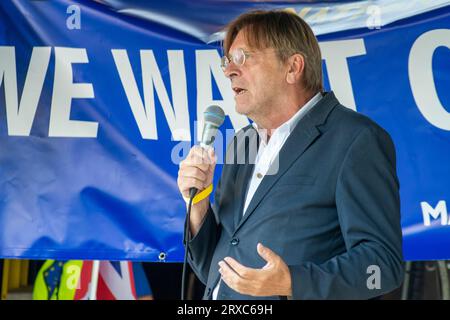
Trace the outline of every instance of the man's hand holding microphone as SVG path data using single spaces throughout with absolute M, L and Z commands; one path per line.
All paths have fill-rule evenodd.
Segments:
M 197 194 L 207 192 L 212 190 L 212 185 L 215 167 L 217 162 L 217 158 L 212 146 L 218 129 L 224 120 L 224 112 L 219 106 L 209 106 L 204 113 L 204 118 L 205 122 L 200 146 L 194 146 L 190 151 L 187 157 L 180 163 L 177 182 L 179 189 L 184 199 L 189 203 L 190 198 Z M 190 227 L 192 238 L 196 235 L 199 230 L 206 215 L 209 205 L 209 195 L 197 202 L 194 200 L 191 208 L 190 219 Z
M 194 146 L 190 151 L 187 157 L 180 164 L 177 181 L 179 189 L 184 199 L 188 202 L 190 198 L 190 190 L 194 187 L 201 192 L 207 188 L 212 184 L 215 166 L 216 164 L 216 157 L 212 146 L 205 149 L 199 146 Z M 195 236 L 200 228 L 209 206 L 209 196 L 199 202 L 192 205 L 190 220 L 190 228 L 192 236 Z

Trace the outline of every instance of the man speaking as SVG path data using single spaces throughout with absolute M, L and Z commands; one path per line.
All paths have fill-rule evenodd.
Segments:
M 236 110 L 254 122 L 237 133 L 228 149 L 221 177 L 215 189 L 214 206 L 206 195 L 210 192 L 216 159 L 213 150 L 194 147 L 180 166 L 177 184 L 183 196 L 188 199 L 190 188 L 196 187 L 203 195 L 193 202 L 189 224 L 192 236 L 188 244 L 190 266 L 206 286 L 204 299 L 367 299 L 387 293 L 400 285 L 403 278 L 402 239 L 400 223 L 399 192 L 394 145 L 388 133 L 370 119 L 341 105 L 332 92 L 323 92 L 321 55 L 317 40 L 307 24 L 295 14 L 282 11 L 258 11 L 241 15 L 227 27 L 222 67 L 235 93 Z M 257 152 L 251 152 L 251 141 L 257 141 Z

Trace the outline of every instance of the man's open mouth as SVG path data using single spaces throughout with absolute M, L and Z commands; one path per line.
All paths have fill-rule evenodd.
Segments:
M 246 92 L 248 90 L 238 87 L 234 87 L 233 90 L 234 91 L 236 95 L 240 95 Z

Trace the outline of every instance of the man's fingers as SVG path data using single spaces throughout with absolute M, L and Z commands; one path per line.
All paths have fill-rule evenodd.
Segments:
M 220 273 L 223 280 L 229 287 L 239 292 L 240 291 L 238 286 L 241 280 L 241 277 L 225 262 L 220 260 L 219 265 L 219 273 Z
M 194 187 L 198 189 L 199 190 L 203 190 L 205 187 L 205 182 L 195 178 L 187 177 L 183 177 L 183 181 L 180 186 L 180 188 L 184 197 L 189 197 L 189 192 L 190 188 Z
M 211 165 L 206 163 L 202 163 L 200 160 L 196 160 L 191 158 L 187 158 L 181 162 L 180 165 L 180 169 L 182 170 L 186 168 L 193 167 L 197 168 L 201 170 L 206 173 L 209 172 Z
M 241 264 L 234 259 L 230 257 L 227 257 L 223 259 L 225 260 L 225 261 L 238 275 L 243 278 L 251 278 L 254 274 L 255 270 L 251 268 L 246 267 Z
M 179 176 L 186 178 L 193 178 L 197 179 L 201 181 L 205 181 L 207 178 L 207 173 L 206 173 L 197 167 L 188 166 L 188 167 L 183 168 L 183 170 L 180 169 L 179 174 Z
M 177 184 L 184 198 L 189 197 L 189 191 L 193 186 L 199 190 L 202 190 L 212 183 L 216 160 L 213 148 L 204 149 L 199 146 L 194 146 L 190 151 L 187 157 L 180 163 L 179 167 Z
M 220 261 L 219 264 L 220 270 L 222 270 L 222 272 L 233 275 L 234 276 L 240 277 L 238 273 L 229 265 L 225 262 L 224 261 Z
M 187 158 L 189 162 L 191 162 L 197 164 L 205 164 L 209 165 L 213 163 L 214 161 L 214 152 L 212 148 L 205 149 L 198 146 L 194 146 L 191 150 Z
M 258 243 L 257 247 L 257 251 L 260 256 L 266 261 L 270 263 L 274 263 L 278 260 L 279 256 L 277 254 L 267 247 L 264 246 L 260 243 Z

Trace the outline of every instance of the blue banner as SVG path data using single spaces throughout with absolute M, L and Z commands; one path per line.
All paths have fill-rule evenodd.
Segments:
M 241 13 L 250 9 L 284 8 L 295 12 L 307 20 L 318 34 L 323 57 L 325 87 L 332 90 L 343 104 L 372 118 L 390 133 L 396 146 L 401 192 L 401 204 L 405 259 L 410 260 L 450 259 L 450 164 L 450 8 L 445 1 L 409 1 L 403 10 L 384 1 L 365 1 L 305 2 L 285 5 L 255 2 L 175 0 L 145 4 L 141 1 L 77 1 L 61 0 L 47 1 L 10 0 L 0 2 L 0 256 L 26 258 L 134 260 L 180 262 L 183 258 L 182 236 L 186 206 L 179 193 L 176 182 L 179 162 L 197 139 L 203 111 L 212 103 L 221 106 L 227 115 L 217 153 L 223 155 L 230 128 L 234 131 L 248 124 L 249 120 L 234 111 L 234 93 L 220 68 L 221 44 L 225 24 Z M 219 165 L 214 176 L 217 183 L 221 170 Z

